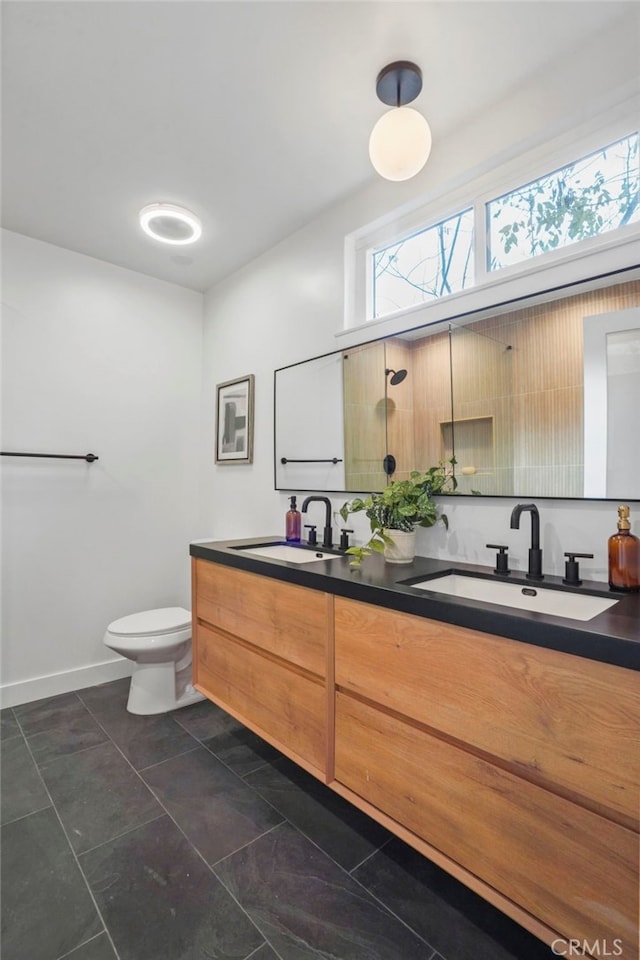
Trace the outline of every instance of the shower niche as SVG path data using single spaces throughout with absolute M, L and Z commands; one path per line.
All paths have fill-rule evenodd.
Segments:
M 494 434 L 494 418 L 490 416 L 480 417 L 441 422 L 441 446 L 443 453 L 443 459 L 447 460 L 456 455 L 456 474 L 461 492 L 470 493 L 495 494 L 497 485 Z

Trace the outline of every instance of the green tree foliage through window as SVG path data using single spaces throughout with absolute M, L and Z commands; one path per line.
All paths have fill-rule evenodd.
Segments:
M 639 139 L 637 132 L 498 198 L 486 205 L 488 243 L 487 256 L 487 269 L 494 271 L 567 245 L 617 229 L 640 219 Z
M 488 274 L 640 221 L 639 133 L 635 132 L 483 204 L 479 202 L 438 222 L 430 224 L 386 246 L 369 251 L 372 268 L 372 320 L 467 289 L 487 278 Z M 476 220 L 484 215 L 484 225 Z

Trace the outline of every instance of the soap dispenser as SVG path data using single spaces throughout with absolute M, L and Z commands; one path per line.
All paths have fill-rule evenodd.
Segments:
M 290 507 L 286 515 L 286 542 L 299 543 L 301 539 L 301 515 L 296 506 L 296 496 L 290 497 Z
M 608 547 L 609 585 L 611 589 L 629 592 L 640 592 L 640 540 L 630 532 L 630 510 L 628 505 L 619 505 L 618 510 L 618 532 L 609 538 Z

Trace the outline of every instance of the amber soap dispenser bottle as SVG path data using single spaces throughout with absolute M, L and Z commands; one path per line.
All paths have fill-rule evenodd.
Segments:
M 608 546 L 609 585 L 611 589 L 631 592 L 640 592 L 640 539 L 631 533 L 630 510 L 628 505 L 619 505 L 618 510 L 618 532 L 609 538 Z
M 301 515 L 296 506 L 296 496 L 290 497 L 290 507 L 286 515 L 286 542 L 299 543 L 301 538 Z

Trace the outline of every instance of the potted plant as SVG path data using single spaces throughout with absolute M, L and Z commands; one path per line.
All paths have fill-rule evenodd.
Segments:
M 439 493 L 456 491 L 457 483 L 453 469 L 455 457 L 447 461 L 441 461 L 438 466 L 430 467 L 426 472 L 412 471 L 407 480 L 392 480 L 382 492 L 372 494 L 365 498 L 355 498 L 341 507 L 340 514 L 345 522 L 350 514 L 364 511 L 370 522 L 371 536 L 368 542 L 361 546 L 351 547 L 345 552 L 352 556 L 351 566 L 359 566 L 364 557 L 374 552 L 385 554 L 388 563 L 410 563 L 415 555 L 415 530 L 416 526 L 431 527 L 441 520 L 448 530 L 448 518 L 439 509 L 433 498 Z

